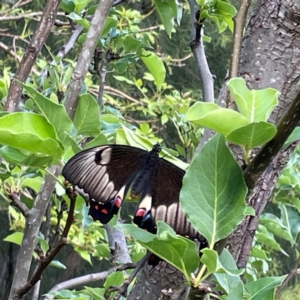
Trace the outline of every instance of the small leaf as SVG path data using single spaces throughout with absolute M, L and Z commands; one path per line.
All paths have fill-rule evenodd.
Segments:
M 250 295 L 249 299 L 254 300 L 263 300 L 261 299 L 268 300 L 272 300 L 274 299 L 275 291 L 276 287 L 280 285 L 283 281 L 285 279 L 286 275 L 278 277 L 265 277 L 249 283 L 245 285 L 246 290 L 250 293 Z
M 82 94 L 79 99 L 78 105 L 76 111 L 74 119 L 74 123 L 78 133 L 87 136 L 94 136 L 99 135 L 100 131 L 100 124 L 99 117 L 100 111 L 97 102 L 94 97 L 89 94 Z
M 243 145 L 247 151 L 256 147 L 264 144 L 271 140 L 275 135 L 277 131 L 276 126 L 270 123 L 262 122 L 257 123 L 252 123 L 245 126 L 239 128 L 233 131 L 228 135 L 226 137 L 227 140 L 231 142 L 236 144 Z
M 157 86 L 158 90 L 160 90 L 165 79 L 166 73 L 166 71 L 162 60 L 154 53 L 149 51 L 143 50 L 141 55 L 140 57 L 154 78 L 156 86 Z
M 230 109 L 222 108 L 216 104 L 212 103 L 197 102 L 189 109 L 186 115 L 187 120 L 192 121 L 203 126 L 210 128 L 226 136 L 235 130 L 248 124 L 249 123 L 247 119 L 239 113 L 235 111 Z
M 231 78 L 227 84 L 230 91 L 242 115 L 243 115 L 247 118 L 249 122 L 266 122 L 271 113 L 278 103 L 278 98 L 280 93 L 277 90 L 270 88 L 259 90 L 249 90 L 244 79 L 242 78 Z
M 175 0 L 170 0 L 166 1 L 160 0 L 154 0 L 154 3 L 157 11 L 162 22 L 169 37 L 171 37 L 171 33 L 174 26 L 174 21 L 173 21 L 177 16 L 177 4 Z
M 9 235 L 5 238 L 4 237 L 3 241 L 14 243 L 18 245 L 21 245 L 22 244 L 23 236 L 24 236 L 23 232 L 14 232 L 13 234 Z
M 57 260 L 52 260 L 50 264 L 50 265 L 55 267 L 59 269 L 66 269 L 66 266 L 59 261 Z

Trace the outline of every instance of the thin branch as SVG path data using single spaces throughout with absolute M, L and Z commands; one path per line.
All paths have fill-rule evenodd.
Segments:
M 28 217 L 30 209 L 29 211 L 28 207 L 20 200 L 19 194 L 15 193 L 17 192 L 13 192 L 9 194 L 9 196 L 12 201 L 10 204 L 13 206 L 17 207 L 20 210 L 22 214 L 25 218 Z
M 251 0 L 241 0 L 240 6 L 238 11 L 236 15 L 233 19 L 234 23 L 233 42 L 232 52 L 231 57 L 229 71 L 229 79 L 240 76 L 239 75 L 239 67 L 240 63 L 241 49 L 243 37 L 243 33 L 245 28 L 245 24 L 248 11 L 249 8 L 251 3 Z
M 151 255 L 151 254 L 149 251 L 142 259 L 142 260 L 138 262 L 135 269 L 131 274 L 124 282 L 121 287 L 119 287 L 116 289 L 114 289 L 119 291 L 119 292 L 114 298 L 114 300 L 118 300 L 119 299 L 123 296 L 126 297 L 128 287 L 137 275 L 142 268 L 143 268 L 145 264 L 148 260 Z M 113 288 L 109 290 L 113 292 Z
M 64 289 L 71 289 L 75 288 L 80 285 L 86 285 L 92 282 L 101 281 L 99 280 L 104 280 L 111 274 L 118 271 L 124 271 L 124 270 L 136 268 L 136 264 L 135 264 L 130 263 L 126 264 L 114 267 L 106 271 L 86 275 L 71 279 L 60 283 L 54 286 L 47 295 L 46 294 L 45 300 L 49 300 L 53 299 L 53 296 L 49 295 L 50 292 L 63 290 Z
M 26 18 L 33 18 L 37 16 L 43 16 L 44 12 L 31 12 L 33 13 L 23 14 L 18 15 L 6 16 L 0 17 L 0 22 L 9 21 L 14 21 Z M 56 14 L 60 16 L 65 16 L 65 14 L 61 12 L 60 12 Z
M 50 32 L 56 17 L 61 1 L 62 0 L 49 0 L 46 4 L 41 20 L 35 33 L 23 57 L 19 67 L 15 76 L 11 83 L 9 90 L 5 107 L 5 109 L 9 112 L 17 111 L 19 107 L 19 104 L 22 93 L 22 88 L 17 81 L 25 82 L 25 81 L 29 75 L 32 68 Z
M 111 94 L 115 95 L 119 97 L 127 99 L 137 104 L 141 104 L 141 100 L 140 102 L 139 100 L 134 98 L 119 90 L 110 86 L 104 85 L 104 91 Z
M 26 284 L 30 268 L 32 258 L 38 235 L 43 218 L 48 205 L 51 198 L 54 187 L 55 187 L 56 181 L 52 174 L 56 176 L 60 174 L 60 166 L 53 166 L 49 168 L 51 174 L 47 173 L 45 176 L 43 184 L 26 219 L 26 224 L 24 232 L 23 240 L 18 255 L 14 277 L 10 293 L 9 299 L 20 299 L 16 291 Z
M 5 43 L 0 42 L 0 47 L 10 54 L 12 56 L 18 61 L 16 62 L 20 62 L 21 60 L 22 59 L 18 56 L 16 52 L 11 49 L 11 48 L 4 44 Z
M 17 290 L 17 294 L 20 298 L 21 297 L 30 291 L 33 286 L 40 280 L 43 272 L 56 256 L 58 254 L 62 247 L 68 243 L 67 238 L 70 229 L 73 222 L 74 212 L 76 200 L 76 195 L 74 191 L 75 190 L 67 189 L 67 194 L 69 195 L 70 201 L 70 207 L 68 216 L 64 230 L 60 240 L 57 246 L 53 249 L 49 255 L 48 255 L 43 259 L 41 261 L 39 266 L 28 282 L 22 287 Z
M 91 22 L 91 25 L 87 34 L 86 39 L 83 45 L 82 50 L 78 58 L 78 62 L 73 73 L 66 99 L 65 104 L 66 109 L 70 118 L 73 119 L 74 117 L 78 102 L 81 89 L 88 70 L 94 54 L 100 35 L 113 2 L 112 0 L 103 0 L 105 1 L 100 1 Z
M 296 261 L 294 266 L 291 270 L 288 275 L 284 280 L 282 284 L 278 288 L 276 291 L 276 297 L 283 291 L 289 282 L 294 276 L 298 274 L 298 270 L 300 263 L 300 257 L 298 257 L 297 261 Z
M 214 82 L 213 77 L 210 71 L 206 57 L 202 38 L 203 20 L 199 20 L 200 15 L 200 11 L 195 11 L 196 1 L 194 0 L 189 0 L 190 10 L 191 8 L 192 24 L 192 41 L 190 45 L 192 51 L 196 62 L 202 84 L 203 102 L 210 102 L 214 103 Z
M 233 19 L 234 23 L 233 42 L 232 52 L 231 57 L 229 71 L 229 79 L 240 76 L 239 75 L 239 70 L 241 51 L 242 44 L 243 38 L 243 33 L 245 28 L 245 24 L 248 11 L 249 8 L 251 3 L 251 0 L 242 0 L 238 11 L 236 15 Z M 228 90 L 227 92 L 226 103 L 226 107 L 235 109 L 235 105 L 231 99 L 229 92 Z

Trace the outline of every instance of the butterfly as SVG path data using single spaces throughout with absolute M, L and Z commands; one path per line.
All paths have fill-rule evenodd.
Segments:
M 115 214 L 117 214 L 125 198 L 139 198 L 139 203 L 135 212 L 133 221 L 141 228 L 146 230 L 152 233 L 156 233 L 156 221 L 161 220 L 167 223 L 180 235 L 187 236 L 192 239 L 199 239 L 199 233 L 194 230 L 181 208 L 179 201 L 179 195 L 185 171 L 163 158 L 158 157 L 162 147 L 158 144 L 154 145 L 152 150 L 148 151 L 138 148 L 125 145 L 119 145 L 109 144 L 99 146 L 82 151 L 74 156 L 68 161 L 63 169 L 62 174 L 66 180 L 84 190 L 89 196 L 89 201 L 90 205 L 89 214 L 94 220 L 97 220 L 104 224 L 108 223 Z

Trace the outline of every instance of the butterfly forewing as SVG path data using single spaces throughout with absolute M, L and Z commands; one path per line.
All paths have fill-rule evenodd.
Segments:
M 72 157 L 65 166 L 62 173 L 65 178 L 71 183 L 82 189 L 89 195 L 90 199 L 98 203 L 105 203 L 113 199 L 125 184 L 130 184 L 130 178 L 133 180 L 147 156 L 149 152 L 141 149 L 128 146 L 114 145 L 105 145 L 85 150 Z

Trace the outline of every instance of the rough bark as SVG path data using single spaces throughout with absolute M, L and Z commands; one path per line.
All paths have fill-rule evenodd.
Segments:
M 246 79 L 247 83 L 250 88 L 260 89 L 270 87 L 277 89 L 281 92 L 279 103 L 275 110 L 270 117 L 270 121 L 278 125 L 280 120 L 286 112 L 299 91 L 300 73 L 300 20 L 299 16 L 300 8 L 300 3 L 293 1 L 269 1 L 259 2 L 251 17 L 243 43 L 240 70 L 240 75 Z M 254 217 L 248 217 L 231 236 L 228 241 L 231 251 L 239 266 L 244 267 L 247 262 L 253 238 L 259 217 L 271 195 L 281 171 L 286 165 L 296 145 L 295 143 L 287 149 L 279 153 L 272 161 L 268 168 L 256 183 L 255 187 L 249 194 L 248 201 L 255 208 L 257 215 Z M 287 137 L 288 133 L 283 131 L 281 138 Z
M 250 88 L 260 89 L 270 87 L 275 88 L 281 92 L 280 102 L 270 118 L 273 123 L 278 124 L 280 119 L 296 96 L 299 90 L 300 74 L 300 2 L 291 0 L 260 0 L 251 16 L 243 42 L 240 63 L 240 76 L 245 78 Z M 249 252 L 259 217 L 272 193 L 280 172 L 286 165 L 296 145 L 294 144 L 274 158 L 262 177 L 257 181 L 253 190 L 249 193 L 248 200 L 255 208 L 257 216 L 247 218 L 229 238 L 228 245 L 239 266 L 243 267 L 248 259 Z M 143 299 L 161 299 L 162 295 L 161 291 L 171 289 L 174 294 L 167 299 L 184 299 L 181 293 L 182 286 L 180 280 L 184 280 L 177 271 L 170 276 L 166 267 L 162 264 L 155 268 L 155 274 L 150 275 L 151 271 L 145 267 L 128 299 L 140 299 L 142 294 Z M 226 88 L 225 85 L 220 94 L 221 102 L 226 103 Z

